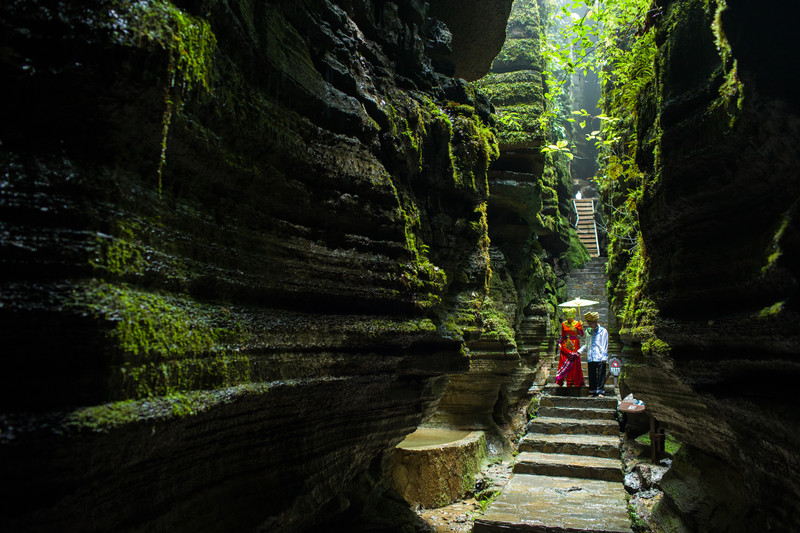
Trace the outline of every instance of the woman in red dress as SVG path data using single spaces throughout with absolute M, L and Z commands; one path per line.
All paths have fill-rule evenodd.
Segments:
M 576 312 L 574 308 L 566 308 L 563 312 L 565 319 L 561 325 L 561 334 L 559 342 L 560 355 L 558 371 L 556 377 L 556 383 L 561 387 L 565 382 L 568 387 L 579 387 L 585 385 L 582 369 L 580 357 L 578 350 L 580 346 L 579 336 L 583 336 L 584 332 L 581 322 L 574 319 Z

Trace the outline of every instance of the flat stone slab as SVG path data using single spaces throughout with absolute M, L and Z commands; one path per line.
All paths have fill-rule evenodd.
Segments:
M 528 433 L 524 436 L 520 442 L 519 448 L 520 452 L 531 452 L 554 453 L 576 455 L 582 455 L 620 459 L 620 441 L 618 436 L 606 435 L 579 435 L 557 434 L 553 435 Z
M 594 420 L 554 417 L 537 417 L 528 424 L 528 432 L 533 433 L 558 434 L 586 434 L 619 435 L 619 423 L 614 420 Z
M 627 510 L 626 493 L 621 483 L 577 478 L 514 474 L 497 499 L 491 503 L 485 513 L 474 520 L 473 533 L 510 532 L 533 532 L 570 533 L 589 532 L 612 533 L 628 533 L 632 532 Z
M 607 481 L 615 481 L 619 483 L 623 482 L 623 475 L 620 458 L 607 458 L 590 456 L 533 452 L 522 452 L 517 457 L 513 470 L 514 474 L 530 474 L 563 477 L 570 477 L 586 479 L 597 479 Z
M 584 407 L 540 406 L 538 413 L 539 416 L 552 417 L 577 418 L 584 419 L 606 419 L 604 420 L 614 419 L 615 415 L 615 410 L 606 408 Z
M 568 396 L 544 394 L 540 399 L 539 403 L 540 407 L 569 407 L 592 408 L 605 408 L 616 412 L 617 406 L 617 398 L 614 394 L 608 395 L 602 398 L 588 396 L 588 391 L 586 395 L 580 396 Z

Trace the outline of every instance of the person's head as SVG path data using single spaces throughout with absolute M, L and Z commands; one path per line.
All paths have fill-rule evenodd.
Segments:
M 599 313 L 595 312 L 589 312 L 584 315 L 584 318 L 588 325 L 593 328 L 597 327 L 599 319 Z
M 573 308 L 564 308 L 563 313 L 564 317 L 568 320 L 574 319 L 576 315 L 576 310 Z

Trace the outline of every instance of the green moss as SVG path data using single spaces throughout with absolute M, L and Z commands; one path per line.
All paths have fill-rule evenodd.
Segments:
M 724 73 L 724 80 L 719 90 L 720 97 L 712 104 L 712 108 L 723 107 L 729 114 L 729 127 L 734 127 L 738 111 L 742 109 L 744 98 L 744 85 L 738 77 L 738 63 L 732 54 L 732 49 L 723 28 L 722 15 L 727 8 L 727 0 L 717 0 L 714 8 L 713 21 L 711 26 L 714 34 L 716 47 L 720 56 Z M 712 5 L 707 5 L 706 9 L 711 9 Z
M 90 260 L 90 264 L 95 268 L 117 277 L 141 276 L 145 268 L 145 262 L 143 258 L 143 248 L 137 240 L 133 229 L 134 223 L 117 221 L 115 235 L 98 234 L 96 238 L 97 246 L 96 256 Z
M 115 325 L 109 334 L 113 343 L 124 352 L 132 355 L 155 356 L 170 356 L 178 357 L 188 354 L 196 354 L 208 352 L 214 347 L 216 341 L 228 335 L 227 330 L 209 325 L 189 311 L 194 304 L 165 293 L 147 292 L 125 285 L 118 286 L 99 282 L 87 290 L 86 297 L 90 299 L 89 307 L 94 311 L 96 315 L 110 321 Z
M 631 527 L 634 532 L 639 533 L 650 532 L 651 530 L 648 524 L 638 515 L 634 506 L 630 502 L 630 497 L 628 497 L 628 513 L 631 523 Z
M 159 195 L 161 193 L 163 169 L 166 163 L 167 141 L 173 113 L 181 107 L 186 94 L 198 85 L 207 92 L 211 92 L 211 78 L 213 58 L 217 48 L 217 40 L 207 21 L 192 16 L 178 8 L 169 0 L 153 0 L 149 2 L 135 2 L 130 5 L 126 15 L 130 32 L 127 44 L 139 46 L 145 41 L 155 45 L 167 51 L 168 55 L 167 78 L 163 96 L 164 110 L 162 115 L 161 152 L 157 171 Z
M 427 310 L 437 306 L 441 303 L 441 295 L 447 285 L 447 276 L 445 271 L 431 262 L 429 258 L 429 247 L 424 243 L 419 235 L 421 231 L 419 210 L 411 199 L 398 193 L 401 204 L 400 209 L 404 224 L 404 229 L 406 242 L 405 246 L 411 257 L 411 261 L 405 263 L 399 277 L 402 284 L 407 288 L 415 292 L 415 305 L 422 310 Z
M 170 395 L 198 389 L 210 389 L 249 382 L 251 363 L 249 357 L 241 353 L 230 352 L 214 354 L 210 357 L 175 359 L 156 361 L 147 361 L 139 364 L 125 363 L 112 377 L 112 383 L 117 394 L 122 393 L 123 397 L 139 398 Z
M 388 334 L 408 334 L 433 333 L 437 331 L 437 327 L 431 319 L 427 318 L 422 318 L 418 319 L 411 319 L 403 321 L 397 321 L 376 319 L 357 323 L 355 330 L 361 334 L 371 338 L 379 337 Z
M 781 245 L 780 247 L 781 241 L 791 220 L 791 212 L 787 212 L 782 215 L 781 220 L 773 236 L 771 243 L 766 252 L 766 260 L 764 265 L 761 269 L 761 276 L 766 275 L 777 263 L 782 254 Z
M 648 336 L 642 344 L 642 350 L 643 354 L 653 356 L 662 357 L 668 355 L 671 349 L 668 343 L 660 339 L 650 336 Z M 649 334 L 652 330 L 648 330 Z
M 758 318 L 763 320 L 772 319 L 779 315 L 783 310 L 785 305 L 785 301 L 781 301 L 774 304 L 759 311 Z
M 526 411 L 528 420 L 535 419 L 538 413 L 539 403 L 539 398 L 533 398 L 530 402 Z
M 474 334 L 478 334 L 482 331 L 481 326 L 481 310 L 486 295 L 475 291 L 471 291 L 453 295 L 444 316 L 440 317 L 440 321 L 444 330 L 445 336 L 453 338 L 462 338 Z
M 63 422 L 66 430 L 104 432 L 131 423 L 184 417 L 199 414 L 215 406 L 232 402 L 239 398 L 250 395 L 259 395 L 268 392 L 269 388 L 268 384 L 249 384 L 212 391 L 196 391 L 185 393 L 175 393 L 165 397 L 140 400 L 127 400 L 107 403 L 102 405 L 79 408 L 67 414 Z
M 499 146 L 494 129 L 484 122 L 475 112 L 474 108 L 466 105 L 457 104 L 450 102 L 446 107 L 453 129 L 453 138 L 450 143 L 449 153 L 453 171 L 453 179 L 455 187 L 460 190 L 473 190 L 485 195 L 488 191 L 488 172 L 489 164 L 499 156 Z
M 189 298 L 166 293 L 145 291 L 125 284 L 114 285 L 101 281 L 93 281 L 75 290 L 72 305 L 81 312 L 88 312 L 108 324 L 109 351 L 119 359 L 109 378 L 109 394 L 114 399 L 137 398 L 168 394 L 189 390 L 227 386 L 250 381 L 250 360 L 239 348 L 249 343 L 249 336 L 224 307 L 200 303 Z
M 544 61 L 541 51 L 541 40 L 537 37 L 532 38 L 528 38 L 508 39 L 494 61 L 495 66 L 506 64 L 510 64 L 518 66 L 517 70 L 523 70 L 521 69 L 542 71 L 544 66 Z
M 575 270 L 581 268 L 591 258 L 590 254 L 585 245 L 581 242 L 574 229 L 571 228 L 569 234 L 569 247 L 567 251 L 562 254 L 562 258 L 564 259 L 571 269 Z
M 513 321 L 502 309 L 498 308 L 493 300 L 489 298 L 482 304 L 480 312 L 483 326 L 482 333 L 482 339 L 497 340 L 506 345 L 516 346 L 515 335 L 513 327 Z
M 544 111 L 544 102 L 536 102 L 498 107 L 497 112 L 499 120 L 498 131 L 498 142 L 502 145 L 521 143 L 535 146 L 544 142 L 544 135 L 541 128 L 540 118 Z

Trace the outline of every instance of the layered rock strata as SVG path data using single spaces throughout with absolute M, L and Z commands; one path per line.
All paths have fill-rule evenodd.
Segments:
M 492 275 L 488 287 L 488 296 L 480 309 L 480 322 L 485 328 L 466 344 L 470 353 L 469 371 L 451 378 L 436 412 L 424 426 L 485 430 L 492 454 L 512 453 L 515 439 L 523 433 L 526 414 L 525 403 L 531 384 L 544 382 L 541 358 L 552 353 L 552 340 L 555 336 L 553 319 L 559 297 L 563 297 L 563 275 L 589 257 L 568 222 L 572 213 L 570 176 L 566 158 L 556 158 L 540 151 L 546 135 L 538 119 L 545 107 L 542 47 L 546 4 L 533 1 L 517 2 L 512 7 L 506 30 L 507 38 L 488 75 L 472 84 L 486 95 L 498 113 L 499 158 L 490 164 L 487 215 Z
M 465 339 L 491 333 L 479 317 L 489 282 L 488 165 L 497 155 L 488 102 L 464 83 L 437 71 L 449 54 L 450 41 L 483 39 L 449 29 L 420 2 L 99 1 L 34 0 L 2 4 L 0 16 L 3 79 L 8 96 L 3 102 L 0 207 L 3 280 L 0 295 L 0 318 L 8 367 L 1 380 L 3 499 L 20 502 L 3 519 L 15 531 L 299 531 L 324 523 L 359 529 L 407 524 L 413 514 L 385 485 L 386 454 L 434 410 L 450 374 L 468 369 Z M 494 46 L 506 23 L 502 17 L 484 18 L 509 2 L 474 3 L 463 15 L 475 20 L 496 20 L 485 28 Z M 482 70 L 467 55 L 448 59 L 457 72 Z
M 769 16 L 763 6 L 741 1 L 714 2 L 684 1 L 658 2 L 648 22 L 654 22 L 658 58 L 655 80 L 645 89 L 638 112 L 637 162 L 647 175 L 638 217 L 642 232 L 638 250 L 619 254 L 610 267 L 617 313 L 633 302 L 643 302 L 636 315 L 653 317 L 651 322 L 630 318 L 622 326 L 628 349 L 624 382 L 684 446 L 662 483 L 665 499 L 654 515 L 659 526 L 671 531 L 713 531 L 796 530 L 800 525 L 795 503 L 800 495 L 798 480 L 800 436 L 791 385 L 798 377 L 796 329 L 798 252 L 796 207 L 800 196 L 800 153 L 796 141 L 800 120 L 794 87 L 797 75 L 782 64 L 793 44 L 791 22 L 799 9 L 782 5 L 780 19 Z M 639 266 L 622 271 L 627 256 Z

